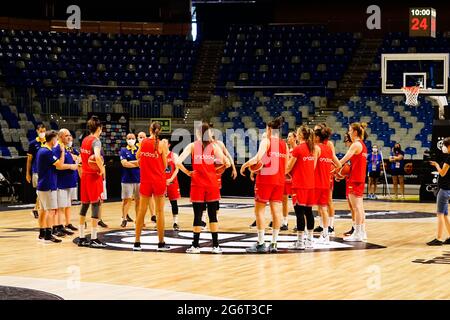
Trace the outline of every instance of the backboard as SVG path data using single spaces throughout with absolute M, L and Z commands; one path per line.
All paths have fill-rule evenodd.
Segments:
M 449 62 L 449 53 L 400 53 L 398 54 L 382 54 L 381 59 L 381 80 L 383 94 L 403 94 L 401 88 L 420 85 L 420 94 L 433 95 L 447 94 L 448 90 Z

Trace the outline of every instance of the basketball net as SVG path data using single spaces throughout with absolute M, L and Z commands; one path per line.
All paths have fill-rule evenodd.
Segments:
M 418 106 L 419 104 L 418 100 L 418 96 L 420 92 L 420 87 L 418 86 L 412 86 L 410 87 L 402 87 L 401 91 L 402 90 L 406 97 L 406 101 L 405 104 L 411 106 Z

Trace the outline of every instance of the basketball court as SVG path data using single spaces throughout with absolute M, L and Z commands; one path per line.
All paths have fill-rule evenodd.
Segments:
M 185 0 L 119 1 L 113 5 L 100 1 L 36 1 L 31 4 L 16 0 L 0 16 L 0 300 L 153 300 L 152 308 L 165 301 L 197 303 L 207 301 L 254 300 L 256 305 L 286 300 L 450 300 L 450 224 L 436 218 L 448 210 L 450 171 L 447 145 L 450 138 L 449 78 L 450 66 L 450 4 L 437 2 L 418 6 L 390 2 L 346 4 L 334 1 L 304 2 L 284 0 Z M 334 317 L 336 312 L 347 314 L 347 310 L 318 310 L 320 316 Z M 266 205 L 264 223 L 260 217 L 262 204 Z M 145 214 L 144 227 L 136 222 Z M 163 214 L 165 225 L 156 225 Z M 139 197 L 142 206 L 134 207 Z M 437 232 L 439 222 L 444 232 Z

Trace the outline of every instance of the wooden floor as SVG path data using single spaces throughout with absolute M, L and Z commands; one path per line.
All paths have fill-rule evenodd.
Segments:
M 38 289 L 54 293 L 68 299 L 261 299 L 450 299 L 450 266 L 443 264 L 421 264 L 411 262 L 416 259 L 430 259 L 442 255 L 448 247 L 428 247 L 424 244 L 435 236 L 434 218 L 386 220 L 367 220 L 369 243 L 386 246 L 385 249 L 318 252 L 271 255 L 191 255 L 176 253 L 136 252 L 77 248 L 69 238 L 59 244 L 43 245 L 36 241 L 37 233 L 27 229 L 36 227 L 36 221 L 31 216 L 29 210 L 0 212 L 0 284 Z M 221 231 L 255 232 L 247 229 L 253 218 L 253 208 L 247 208 L 221 213 L 219 218 Z M 412 210 L 422 212 L 434 212 L 434 204 L 371 202 L 367 201 L 365 209 L 380 210 Z M 119 229 L 120 219 L 120 203 L 106 203 L 104 207 L 104 219 L 112 229 Z M 180 208 L 180 226 L 187 231 L 192 221 L 191 208 Z M 349 219 L 337 219 L 336 224 L 337 237 L 349 228 Z M 227 199 L 223 202 L 252 203 L 251 199 Z M 166 207 L 166 226 L 171 227 L 170 208 Z M 336 209 L 347 209 L 346 202 L 339 202 Z M 10 228 L 24 228 L 12 232 Z M 291 217 L 291 228 L 295 220 Z M 181 203 L 189 203 L 184 198 Z M 74 213 L 74 222 L 78 218 Z

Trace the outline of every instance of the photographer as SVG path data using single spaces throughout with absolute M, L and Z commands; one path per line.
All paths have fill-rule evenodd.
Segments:
M 441 167 L 438 163 L 434 161 L 430 161 L 430 164 L 435 167 L 439 175 L 438 186 L 439 190 L 437 194 L 437 237 L 433 240 L 427 243 L 427 245 L 432 246 L 439 246 L 445 244 L 450 244 L 450 238 L 447 238 L 444 242 L 443 239 L 444 224 L 448 234 L 450 235 L 450 222 L 448 218 L 448 205 L 450 197 L 450 158 L 449 154 L 450 142 L 450 137 L 446 137 L 443 141 L 442 151 L 445 155 L 443 167 Z

